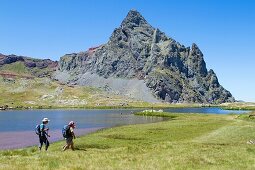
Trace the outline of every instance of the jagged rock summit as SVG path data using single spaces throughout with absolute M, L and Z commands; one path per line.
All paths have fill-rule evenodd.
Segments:
M 138 99 L 151 102 L 162 101 L 174 103 L 214 103 L 233 102 L 234 100 L 230 92 L 224 89 L 219 83 L 216 75 L 213 70 L 207 70 L 205 62 L 203 58 L 203 54 L 196 44 L 192 44 L 191 48 L 182 45 L 166 35 L 158 29 L 151 26 L 137 10 L 131 10 L 118 28 L 114 30 L 108 42 L 98 47 L 92 48 L 85 52 L 68 54 L 60 58 L 59 69 L 56 75 L 56 79 L 66 83 L 100 87 L 119 94 L 129 96 Z

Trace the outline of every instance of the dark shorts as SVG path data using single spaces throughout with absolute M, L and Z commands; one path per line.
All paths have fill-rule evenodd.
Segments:
M 40 148 L 43 144 L 43 142 L 46 146 L 47 148 L 49 146 L 49 142 L 46 136 L 39 136 Z
M 73 137 L 69 137 L 67 138 L 66 139 L 66 144 L 68 144 L 69 145 L 73 143 Z

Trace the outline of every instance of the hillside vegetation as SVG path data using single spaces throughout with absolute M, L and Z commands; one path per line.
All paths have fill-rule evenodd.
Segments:
M 128 106 L 133 104 L 134 102 L 137 106 L 142 105 L 146 105 L 146 103 L 133 100 L 123 97 L 116 95 L 110 94 L 104 91 L 97 88 L 90 87 L 74 86 L 68 86 L 57 82 L 45 77 L 46 78 L 10 78 L 0 77 L 0 91 L 1 95 L 0 102 L 0 106 L 8 105 L 9 108 L 58 108 L 65 107 L 63 108 L 81 107 L 85 107 L 116 106 Z
M 89 87 L 74 85 L 70 86 L 70 85 L 61 84 L 58 82 L 46 77 L 42 78 L 33 77 L 30 75 L 10 73 L 9 74 L 16 76 L 12 77 L 0 76 L 0 91 L 1 95 L 0 102 L 0 108 L 19 109 L 26 109 L 31 108 L 35 109 L 48 108 L 122 108 L 145 107 L 195 107 L 199 105 L 194 104 L 190 104 L 172 105 L 168 103 L 150 103 L 136 100 L 132 98 L 127 97 L 111 93 L 99 88 Z

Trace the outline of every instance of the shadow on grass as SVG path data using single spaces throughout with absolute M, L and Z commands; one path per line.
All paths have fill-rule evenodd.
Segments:
M 0 154 L 3 156 L 28 156 L 29 154 L 30 153 L 24 150 L 6 150 L 8 151 L 4 151 Z
M 166 131 L 170 130 L 166 128 L 162 128 L 158 127 L 160 128 L 150 128 L 147 130 L 156 131 Z
M 0 153 L 1 156 L 28 156 L 38 151 L 38 148 L 36 147 L 33 147 L 26 149 L 10 150 L 5 150 L 1 152 Z
M 79 148 L 75 147 L 75 150 L 80 151 L 88 151 L 84 148 Z
M 101 137 L 112 139 L 127 140 L 144 140 L 144 138 L 134 137 L 127 136 L 119 134 L 113 134 L 109 135 L 104 135 Z
M 112 148 L 110 146 L 102 144 L 85 144 L 83 145 L 76 145 L 75 148 L 76 150 L 85 151 L 87 150 L 85 149 L 107 149 Z

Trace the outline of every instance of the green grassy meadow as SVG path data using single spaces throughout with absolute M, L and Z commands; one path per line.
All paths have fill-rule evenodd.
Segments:
M 163 122 L 148 124 L 131 125 L 100 130 L 83 137 L 80 137 L 75 140 L 75 145 L 76 151 L 69 150 L 65 152 L 60 151 L 65 141 L 58 142 L 51 145 L 48 152 L 43 151 L 40 153 L 36 147 L 14 150 L 0 151 L 0 169 L 83 169 L 154 169 L 220 169 L 255 169 L 255 145 L 247 144 L 248 140 L 255 139 L 255 124 L 254 120 L 248 120 L 243 116 L 231 115 L 195 114 L 182 114 L 164 113 L 165 117 L 169 114 L 169 119 Z

